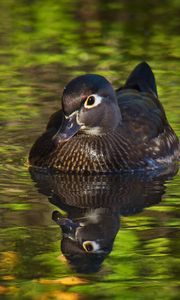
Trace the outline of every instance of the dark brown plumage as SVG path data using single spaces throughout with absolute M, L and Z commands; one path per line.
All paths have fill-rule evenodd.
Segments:
M 171 179 L 176 173 L 178 169 L 177 164 L 165 170 L 154 171 L 150 172 L 140 172 L 133 174 L 101 174 L 68 174 L 53 172 L 40 172 L 36 169 L 30 168 L 31 177 L 36 183 L 39 192 L 47 196 L 50 202 L 61 210 L 67 213 L 63 214 L 57 210 L 53 212 L 52 218 L 61 228 L 61 250 L 67 261 L 76 272 L 85 273 L 89 273 L 98 271 L 103 261 L 112 249 L 115 237 L 120 227 L 120 216 L 133 215 L 140 212 L 145 208 L 159 203 L 166 190 L 166 181 Z
M 164 110 L 158 99 L 157 94 L 154 76 L 149 66 L 145 63 L 140 63 L 131 74 L 124 86 L 115 92 L 110 84 L 104 77 L 96 75 L 84 75 L 72 80 L 65 89 L 63 94 L 62 103 L 63 109 L 53 114 L 47 126 L 46 132 L 41 135 L 37 140 L 30 151 L 29 160 L 30 165 L 45 168 L 55 168 L 62 172 L 89 173 L 96 173 L 117 172 L 126 170 L 147 169 L 155 169 L 166 165 L 178 160 L 180 148 L 178 139 L 174 132 L 168 123 Z

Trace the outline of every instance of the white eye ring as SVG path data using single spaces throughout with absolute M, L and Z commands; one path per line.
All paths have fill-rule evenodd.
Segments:
M 83 243 L 83 247 L 86 252 L 95 252 L 99 250 L 100 248 L 99 244 L 94 241 L 84 241 Z
M 96 94 L 91 94 L 93 95 L 90 95 L 87 97 L 85 102 L 84 105 L 85 108 L 89 109 L 98 105 L 102 102 L 102 97 Z M 90 102 L 91 102 L 93 103 L 91 104 Z M 89 100 L 93 100 L 91 101 Z M 89 101 L 89 105 L 88 103 Z

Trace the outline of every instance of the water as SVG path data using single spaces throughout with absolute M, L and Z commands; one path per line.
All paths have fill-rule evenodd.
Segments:
M 60 1 L 17 1 L 9 0 L 0 2 L 0 77 L 1 81 L 0 92 L 1 108 L 0 112 L 1 174 L 1 241 L 0 245 L 1 257 L 1 277 L 0 292 L 2 299 L 149 299 L 179 299 L 178 281 L 179 277 L 179 225 L 178 214 L 180 194 L 180 176 L 175 169 L 171 171 L 171 175 L 159 174 L 151 174 L 145 177 L 138 176 L 108 179 L 106 177 L 98 178 L 59 177 L 55 175 L 29 173 L 26 162 L 29 150 L 36 137 L 43 131 L 49 117 L 60 105 L 60 97 L 63 87 L 72 77 L 88 72 L 104 75 L 117 87 L 125 80 L 134 66 L 142 60 L 147 60 L 155 72 L 159 96 L 164 106 L 170 123 L 180 138 L 180 108 L 179 99 L 180 85 L 178 12 L 179 6 L 178 1 L 105 1 Z M 64 236 L 59 228 L 58 217 L 60 225 L 64 224 L 64 231 L 72 219 L 74 231 L 79 225 L 79 220 L 86 223 L 85 229 L 91 227 L 84 234 L 97 234 L 96 226 L 102 230 L 104 257 L 96 262 L 96 268 L 101 267 L 98 272 L 87 274 L 78 274 L 78 263 L 69 265 L 60 252 Z M 106 204 L 100 209 L 96 203 L 102 203 L 105 198 Z M 65 195 L 69 202 L 64 205 Z M 84 195 L 88 195 L 85 200 L 82 196 L 82 190 Z M 92 220 L 96 220 L 92 229 Z

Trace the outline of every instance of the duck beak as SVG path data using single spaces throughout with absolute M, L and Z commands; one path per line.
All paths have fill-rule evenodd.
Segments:
M 53 138 L 53 139 L 57 140 L 58 143 L 62 141 L 67 141 L 71 138 L 80 130 L 81 126 L 77 123 L 76 116 L 78 114 L 75 114 L 69 117 L 64 117 L 62 124 L 60 128 Z
M 76 223 L 70 219 L 66 218 L 57 211 L 53 211 L 52 216 L 52 220 L 56 222 L 61 228 L 63 232 L 64 233 L 69 234 L 73 234 L 75 231 L 77 227 L 78 229 L 79 224 L 77 223 Z

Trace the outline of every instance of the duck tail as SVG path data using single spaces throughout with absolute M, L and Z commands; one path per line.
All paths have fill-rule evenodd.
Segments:
M 137 65 L 128 78 L 123 88 L 125 89 L 130 88 L 138 90 L 142 92 L 150 92 L 155 95 L 154 96 L 158 97 L 155 79 L 154 75 L 149 65 L 145 62 L 141 62 L 141 63 Z

